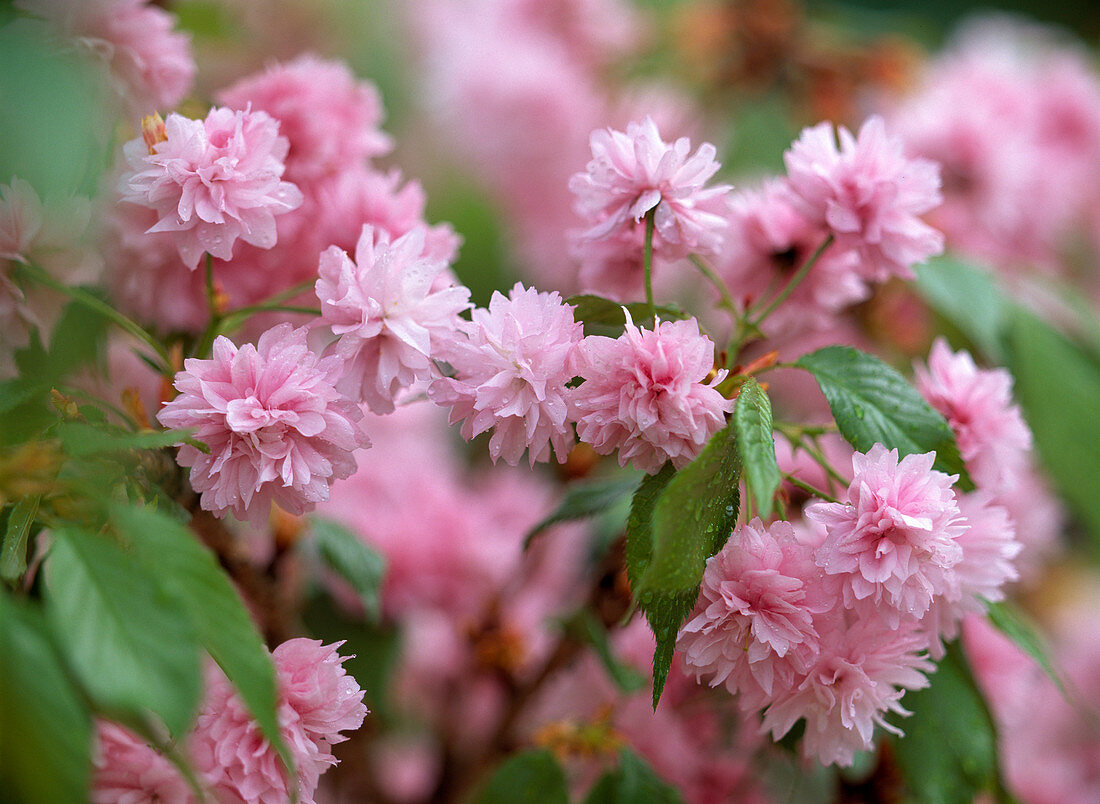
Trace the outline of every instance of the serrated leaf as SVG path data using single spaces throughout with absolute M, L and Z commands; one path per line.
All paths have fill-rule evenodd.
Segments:
M 627 525 L 625 552 L 627 572 L 632 588 L 636 588 L 650 561 L 653 550 L 653 539 L 652 518 L 657 499 L 676 471 L 670 463 L 666 463 L 657 474 L 645 476 L 633 495 Z
M 136 449 L 156 449 L 171 446 L 185 441 L 192 431 L 157 431 L 131 432 L 108 426 L 95 426 L 81 422 L 64 422 L 57 430 L 64 451 L 70 456 L 77 457 Z
M 586 609 L 581 611 L 566 624 L 574 636 L 590 645 L 606 671 L 619 690 L 626 693 L 636 692 L 646 684 L 646 678 L 631 667 L 623 664 L 616 658 L 610 644 L 607 629 L 591 612 Z
M 103 536 L 65 527 L 54 532 L 56 539 L 46 564 L 46 609 L 73 669 L 97 705 L 108 713 L 116 710 L 138 719 L 155 712 L 174 737 L 179 737 L 189 728 L 198 706 L 202 686 L 198 644 L 189 622 L 177 615 L 176 600 L 148 575 L 136 558 Z
M 518 754 L 505 761 L 495 772 L 476 801 L 480 804 L 568 804 L 569 798 L 567 781 L 561 766 L 549 751 L 539 750 Z
M 930 687 L 906 693 L 901 703 L 913 713 L 909 718 L 891 717 L 892 722 L 904 730 L 905 736 L 895 741 L 895 758 L 905 780 L 912 800 L 929 804 L 971 804 L 978 794 L 1000 789 L 995 729 L 992 719 L 972 677 L 966 660 L 957 643 L 951 643 L 930 680 Z
M 311 523 L 314 540 L 321 558 L 326 564 L 352 586 L 361 601 L 370 620 L 377 622 L 381 614 L 380 594 L 387 566 L 386 558 L 382 553 L 368 545 L 356 534 L 337 522 L 319 517 L 311 517 Z
M 677 790 L 663 781 L 641 757 L 626 748 L 620 752 L 619 768 L 603 776 L 585 798 L 585 804 L 635 804 L 643 801 L 649 804 L 676 804 L 683 800 Z
M 561 501 L 554 511 L 531 529 L 525 536 L 524 549 L 528 547 L 534 538 L 548 528 L 558 523 L 582 519 L 600 514 L 636 490 L 639 484 L 638 476 L 634 473 L 583 483 L 574 483 L 567 486 Z
M 236 689 L 264 734 L 291 768 L 290 756 L 280 735 L 276 712 L 275 673 L 271 658 L 242 601 L 212 553 L 194 537 L 192 533 L 167 514 L 143 508 L 116 505 L 111 507 L 111 519 L 119 533 L 129 542 L 145 573 L 171 594 L 176 606 L 176 620 L 191 628 L 202 646 L 218 664 Z
M 1005 337 L 1012 307 L 1004 298 L 991 274 L 949 257 L 942 257 L 915 268 L 917 276 L 916 287 L 932 308 L 956 327 L 985 354 L 1002 363 L 1005 358 Z
M 27 566 L 26 557 L 29 532 L 37 514 L 41 498 L 40 494 L 23 498 L 14 506 L 9 514 L 0 556 L 0 579 L 10 583 L 17 581 L 26 572 Z
M 641 302 L 625 304 L 592 294 L 584 294 L 568 297 L 566 303 L 575 306 L 574 319 L 583 323 L 585 334 L 618 337 L 624 331 L 626 319 L 623 310 L 624 306 L 628 311 L 635 325 L 652 329 L 654 322 L 648 304 Z M 687 317 L 686 313 L 678 307 L 670 305 L 656 306 L 657 316 L 663 320 L 679 320 Z
M 64 672 L 49 638 L 48 630 L 39 613 L 12 598 L 0 588 L 0 798 L 31 804 L 83 801 L 87 799 L 91 758 L 91 720 L 85 705 Z
M 780 485 L 782 479 L 775 452 L 771 404 L 766 392 L 755 379 L 751 378 L 740 388 L 733 415 L 738 444 L 743 462 L 746 487 L 754 499 L 759 515 L 765 519 L 771 515 L 774 496 Z
M 1003 602 L 987 603 L 987 614 L 991 623 L 1039 665 L 1065 696 L 1066 690 L 1062 680 L 1055 669 L 1042 639 L 1033 625 L 1029 622 L 1013 607 Z
M 812 373 L 825 396 L 841 433 L 856 450 L 866 453 L 876 442 L 898 451 L 899 457 L 936 451 L 936 470 L 960 476 L 956 486 L 964 490 L 972 490 L 973 486 L 959 453 L 950 425 L 901 374 L 876 357 L 847 346 L 830 346 L 800 357 L 796 364 Z

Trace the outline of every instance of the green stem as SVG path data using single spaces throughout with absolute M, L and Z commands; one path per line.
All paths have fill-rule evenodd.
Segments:
M 799 488 L 817 497 L 820 497 L 828 502 L 835 503 L 839 502 L 837 498 L 798 479 L 791 474 L 784 472 L 782 474 L 785 480 Z
M 237 315 L 243 312 L 258 308 L 265 311 L 269 305 L 278 305 L 285 301 L 292 299 L 308 290 L 314 288 L 317 280 L 315 278 L 302 281 L 284 290 L 274 294 L 249 307 L 229 311 L 227 315 Z
M 157 369 L 165 376 L 170 378 L 174 375 L 169 354 L 164 346 L 159 340 L 140 325 L 94 295 L 81 288 L 68 286 L 57 280 L 39 266 L 25 263 L 18 266 L 18 273 L 33 281 L 57 291 L 77 302 L 99 313 L 117 326 L 151 347 L 164 364 Z
M 824 252 L 834 241 L 834 235 L 830 233 L 801 267 L 778 295 L 769 303 L 767 307 L 749 322 L 756 328 L 781 304 L 787 299 L 805 278 Z
M 643 262 L 646 302 L 649 308 L 651 316 L 656 320 L 656 311 L 652 283 L 652 267 L 653 241 L 655 225 L 654 213 L 652 209 L 645 217 L 645 236 L 643 252 Z
M 740 317 L 730 291 L 726 284 L 701 258 L 692 253 L 690 260 L 705 278 L 717 289 L 723 300 L 723 306 L 727 307 L 731 313 Z

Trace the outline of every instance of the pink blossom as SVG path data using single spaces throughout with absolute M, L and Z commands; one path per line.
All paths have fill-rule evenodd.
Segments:
M 173 31 L 176 20 L 173 15 L 144 0 L 17 0 L 16 6 L 56 24 L 61 32 L 89 49 L 106 62 L 121 94 L 125 96 L 133 114 L 138 115 L 176 107 L 190 91 L 197 70 L 191 52 L 189 35 Z
M 167 428 L 196 428 L 195 437 L 210 447 L 209 455 L 188 444 L 181 446 L 176 460 L 189 468 L 192 487 L 201 494 L 201 507 L 223 517 L 230 510 L 237 517 L 258 523 L 266 517 L 271 502 L 292 514 L 302 514 L 328 498 L 332 481 L 349 476 L 357 468 L 352 451 L 369 443 L 356 424 L 361 415 L 357 407 L 333 388 L 343 368 L 338 356 L 319 358 L 306 345 L 306 329 L 283 324 L 266 331 L 256 344 L 239 348 L 222 335 L 215 340 L 212 360 L 189 358 L 174 382 L 179 395 L 161 410 L 157 419 Z
M 349 658 L 336 653 L 342 642 L 324 646 L 320 640 L 297 638 L 284 642 L 273 650 L 273 658 L 278 674 L 280 697 L 296 712 L 302 727 L 312 737 L 331 746 L 349 739 L 339 732 L 357 730 L 368 712 L 362 701 L 365 693 L 341 665 Z
M 726 221 L 728 185 L 703 187 L 718 169 L 713 145 L 705 143 L 689 158 L 690 142 L 685 136 L 671 145 L 662 141 L 654 121 L 648 117 L 642 122 L 629 124 L 625 133 L 611 129 L 597 129 L 589 138 L 593 157 L 585 171 L 574 175 L 568 184 L 576 197 L 575 208 L 590 226 L 581 237 L 589 241 L 603 240 L 637 225 L 652 211 L 660 249 L 668 256 L 692 252 L 715 253 L 722 244 Z
M 824 526 L 828 537 L 816 551 L 816 563 L 829 575 L 839 575 L 845 606 L 851 608 L 867 598 L 877 606 L 884 620 L 896 626 L 902 614 L 921 619 L 937 595 L 954 594 L 958 584 L 953 569 L 964 557 L 958 539 L 967 529 L 951 486 L 956 478 L 932 469 L 935 453 L 908 455 L 899 462 L 898 451 L 876 444 L 866 454 L 856 453 L 852 460 L 854 476 L 842 503 L 815 503 L 805 508 L 805 516 Z
M 656 473 L 668 459 L 679 469 L 695 458 L 712 435 L 725 425 L 725 415 L 733 409 L 733 401 L 725 399 L 714 387 L 726 376 L 721 371 L 707 384 L 703 383 L 714 367 L 714 344 L 699 332 L 697 320 L 658 322 L 654 331 L 636 328 L 627 313 L 626 331 L 617 339 L 593 335 L 584 339 L 575 354 L 573 372 L 586 380 L 572 394 L 571 405 L 579 438 L 604 455 L 618 450 L 618 461 L 623 467 L 629 462 L 646 473 Z
M 738 528 L 722 550 L 708 560 L 694 617 L 681 630 L 676 644 L 688 668 L 699 678 L 710 675 L 710 686 L 724 684 L 731 693 L 741 693 L 741 708 L 749 710 L 766 706 L 780 690 L 791 685 L 797 671 L 805 672 L 816 657 L 818 636 L 814 626 L 814 614 L 827 610 L 831 603 L 822 592 L 811 550 L 797 540 L 791 524 L 778 521 L 767 527 L 758 518 Z
M 441 339 L 452 337 L 458 325 L 458 314 L 469 307 L 469 290 L 462 286 L 436 287 L 440 280 L 447 282 L 447 264 L 424 254 L 426 230 L 417 228 L 391 242 L 387 233 L 365 224 L 358 243 L 354 263 L 346 253 L 334 245 L 321 254 L 316 291 L 322 307 L 322 320 L 339 338 L 333 348 L 344 360 L 344 376 L 336 388 L 351 397 L 365 401 L 375 413 L 391 413 L 395 396 L 418 379 L 428 379 L 433 372 L 432 353 L 439 348 Z
M 300 184 L 340 171 L 392 150 L 392 140 L 379 129 L 383 114 L 381 99 L 376 88 L 370 83 L 358 81 L 345 64 L 335 61 L 326 61 L 307 53 L 287 63 L 269 66 L 263 73 L 247 77 L 217 94 L 219 102 L 231 108 L 263 110 L 280 122 L 280 134 L 288 138 L 290 150 L 286 158 L 286 178 Z
M 124 145 L 124 153 L 129 169 L 119 182 L 123 200 L 156 210 L 160 219 L 148 232 L 173 232 L 182 260 L 195 269 L 204 251 L 222 260 L 231 259 L 235 242 L 239 239 L 264 249 L 276 245 L 276 217 L 301 205 L 303 196 L 296 186 L 281 179 L 288 147 L 286 139 L 278 135 L 278 123 L 264 112 L 237 111 L 214 107 L 201 122 L 170 113 L 165 123 L 168 138 L 149 148 L 140 136 Z
M 860 271 L 868 280 L 881 281 L 893 275 L 911 279 L 911 267 L 943 251 L 943 236 L 918 218 L 941 202 L 938 165 L 926 159 L 906 159 L 901 140 L 887 136 L 882 118 L 875 116 L 865 121 L 856 138 L 842 125 L 838 130 L 840 145 L 838 149 L 832 125 L 826 122 L 805 130 L 784 156 L 791 201 L 809 220 L 830 230 L 839 249 L 856 251 L 860 258 Z
M 468 440 L 493 428 L 489 449 L 493 461 L 501 458 L 515 466 L 525 449 L 529 449 L 529 463 L 549 460 L 551 445 L 559 462 L 563 462 L 574 441 L 568 425 L 567 382 L 571 380 L 570 363 L 573 350 L 582 337 L 582 324 L 573 320 L 573 308 L 565 304 L 557 292 L 541 293 L 517 283 L 506 298 L 495 291 L 487 309 L 477 308 L 461 330 L 465 337 L 456 337 L 439 355 L 453 366 L 456 376 L 435 380 L 428 389 L 429 397 L 438 405 L 451 407 L 450 423 L 462 422 L 461 435 Z
M 802 754 L 825 764 L 851 765 L 856 752 L 872 748 L 875 725 L 900 735 L 901 731 L 884 720 L 886 713 L 909 714 L 899 703 L 906 689 L 921 689 L 929 684 L 923 673 L 933 671 L 934 666 L 921 655 L 925 641 L 912 621 L 903 622 L 899 627 L 889 626 L 883 618 L 860 619 L 848 628 L 840 627 L 821 634 L 821 649 L 814 664 L 797 685 L 781 694 L 766 711 L 762 727 L 777 740 L 784 736 L 799 719 L 805 719 L 806 725 L 801 741 Z
M 145 742 L 120 725 L 100 719 L 96 724 L 96 742 L 93 760 L 94 768 L 90 801 L 94 804 L 154 804 L 158 802 L 179 802 L 183 804 L 198 801 L 186 781 L 171 761 Z
M 1032 446 L 1031 433 L 1012 397 L 1012 377 L 1005 369 L 979 369 L 967 351 L 952 352 L 945 339 L 941 337 L 934 342 L 926 368 L 920 365 L 915 366 L 917 388 L 933 407 L 945 416 L 954 431 L 960 452 L 977 484 L 996 493 L 1022 472 Z

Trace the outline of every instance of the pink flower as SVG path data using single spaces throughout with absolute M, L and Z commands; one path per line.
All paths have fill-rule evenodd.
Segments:
M 118 724 L 99 719 L 96 723 L 96 744 L 93 760 L 94 769 L 90 799 L 93 804 L 154 804 L 158 802 L 178 802 L 182 804 L 198 801 L 191 789 L 179 771 L 169 760 L 140 738 Z
M 590 241 L 603 240 L 638 225 L 648 213 L 653 212 L 656 233 L 660 235 L 660 247 L 665 256 L 716 252 L 722 244 L 726 221 L 728 185 L 703 188 L 718 169 L 713 145 L 705 143 L 689 158 L 690 142 L 685 136 L 670 145 L 661 139 L 655 123 L 648 116 L 643 122 L 629 124 L 625 133 L 609 129 L 598 129 L 591 134 L 590 144 L 593 156 L 585 171 L 574 175 L 568 184 L 576 196 L 575 209 L 590 225 L 581 238 Z
M 289 181 L 301 183 L 340 171 L 373 157 L 382 155 L 392 150 L 392 140 L 378 128 L 384 115 L 378 90 L 370 83 L 358 81 L 345 64 L 335 61 L 328 61 L 306 54 L 284 64 L 274 64 L 262 73 L 247 77 L 217 94 L 219 102 L 231 108 L 262 110 L 278 120 L 281 134 L 288 139 L 290 148 L 286 161 L 286 175 Z
M 800 746 L 803 755 L 825 764 L 852 765 L 855 752 L 872 748 L 874 727 L 878 725 L 899 736 L 902 732 L 885 720 L 886 712 L 908 714 L 899 702 L 906 689 L 921 689 L 929 684 L 924 674 L 935 668 L 921 653 L 925 640 L 911 620 L 894 629 L 880 618 L 866 618 L 846 628 L 840 627 L 821 635 L 821 650 L 814 664 L 797 685 L 779 696 L 766 711 L 762 727 L 778 741 L 801 718 L 807 722 Z
M 196 267 L 204 251 L 223 260 L 231 259 L 236 239 L 264 248 L 271 248 L 276 242 L 275 216 L 298 208 L 303 196 L 296 186 L 281 179 L 288 147 L 286 139 L 278 135 L 278 123 L 263 112 L 244 112 L 214 107 L 202 122 L 171 113 L 165 122 L 167 138 L 150 149 L 140 136 L 123 146 L 129 169 L 119 184 L 123 200 L 156 210 L 160 219 L 148 232 L 174 232 L 181 258 L 191 269 Z
M 173 31 L 175 16 L 144 0 L 17 0 L 16 5 L 57 25 L 65 35 L 85 46 L 106 62 L 121 94 L 125 96 L 133 114 L 138 115 L 175 107 L 190 91 L 196 71 L 188 35 Z
M 332 481 L 349 476 L 357 468 L 352 451 L 370 444 L 355 423 L 362 417 L 357 407 L 333 388 L 343 366 L 338 356 L 319 358 L 306 345 L 306 329 L 283 324 L 265 332 L 254 347 L 249 343 L 239 349 L 222 335 L 214 343 L 212 360 L 188 359 L 174 382 L 180 394 L 160 411 L 157 419 L 167 428 L 196 428 L 195 437 L 210 447 L 209 455 L 188 444 L 181 447 L 176 460 L 189 468 L 192 487 L 201 494 L 201 507 L 220 516 L 231 510 L 236 517 L 258 523 L 264 519 L 272 502 L 291 514 L 302 514 L 328 498 Z
M 273 653 L 278 691 L 277 716 L 280 733 L 293 756 L 298 776 L 287 781 L 281 761 L 224 675 L 214 664 L 208 667 L 205 698 L 188 746 L 195 767 L 218 801 L 240 801 L 259 804 L 284 804 L 295 789 L 304 804 L 312 804 L 321 774 L 337 763 L 330 746 L 348 738 L 338 732 L 360 728 L 368 710 L 362 703 L 363 692 L 340 665 L 345 660 L 334 653 L 339 645 L 324 646 L 319 641 L 296 639 L 281 644 Z
M 732 410 L 734 402 L 726 399 L 714 388 L 726 375 L 720 371 L 708 385 L 703 382 L 714 367 L 714 344 L 700 332 L 695 319 L 657 323 L 655 330 L 642 330 L 633 325 L 628 312 L 625 332 L 617 339 L 599 336 L 586 337 L 575 353 L 573 372 L 586 380 L 571 397 L 572 416 L 576 419 L 578 436 L 602 455 L 617 451 L 620 465 L 632 462 L 635 467 L 653 475 L 669 459 L 678 469 L 695 458 L 712 435 L 725 425 L 725 414 Z
M 507 298 L 495 291 L 487 309 L 475 308 L 471 321 L 460 328 L 466 337 L 456 337 L 439 355 L 454 367 L 455 377 L 435 380 L 428 389 L 429 397 L 438 405 L 451 407 L 450 423 L 462 422 L 461 435 L 467 440 L 493 428 L 488 450 L 494 462 L 500 458 L 515 466 L 525 449 L 529 449 L 529 463 L 549 460 L 551 445 L 559 462 L 563 462 L 574 441 L 568 425 L 567 383 L 572 377 L 569 359 L 583 335 L 581 323 L 574 321 L 572 307 L 564 303 L 558 293 L 540 293 L 516 283 Z
M 437 285 L 448 280 L 447 264 L 424 254 L 426 230 L 420 227 L 390 242 L 389 235 L 366 224 L 358 242 L 355 261 L 334 245 L 321 254 L 316 292 L 322 306 L 322 320 L 339 338 L 332 349 L 344 359 L 344 376 L 337 387 L 343 393 L 366 402 L 374 413 L 392 413 L 396 394 L 419 379 L 428 379 L 433 372 L 432 354 L 442 340 L 454 336 L 459 314 L 469 307 L 469 290 L 463 286 Z
M 958 585 L 952 569 L 964 556 L 958 538 L 968 529 L 951 487 L 956 477 L 932 470 L 935 453 L 908 455 L 899 462 L 898 451 L 876 444 L 866 454 L 856 453 L 852 459 L 854 474 L 845 502 L 812 504 L 805 509 L 805 516 L 825 527 L 827 537 L 816 553 L 816 563 L 829 575 L 839 575 L 845 607 L 851 608 L 869 598 L 880 610 L 884 619 L 895 627 L 903 614 L 921 619 L 937 595 L 953 594 Z
M 855 250 L 860 256 L 862 274 L 869 280 L 880 281 L 892 275 L 912 278 L 911 266 L 943 251 L 943 235 L 916 217 L 934 208 L 941 201 L 938 165 L 928 160 L 906 158 L 901 140 L 888 137 L 882 119 L 874 115 L 863 124 L 856 139 L 846 127 L 839 127 L 839 150 L 831 123 L 821 123 L 805 130 L 784 156 L 792 202 L 809 220 L 830 230 L 840 250 Z
M 765 707 L 780 690 L 793 682 L 796 671 L 805 672 L 816 656 L 818 638 L 812 616 L 829 608 L 829 602 L 822 596 L 811 550 L 797 540 L 791 524 L 778 521 L 767 527 L 758 518 L 738 528 L 722 550 L 708 560 L 694 617 L 682 628 L 676 643 L 688 669 L 700 677 L 711 675 L 711 687 L 724 683 L 731 693 L 741 693 L 741 707 L 747 710 Z
M 979 369 L 967 351 L 952 352 L 945 339 L 940 337 L 933 344 L 927 367 L 915 366 L 916 384 L 922 395 L 947 419 L 955 433 L 960 452 L 977 484 L 996 493 L 1024 470 L 1032 444 L 1031 433 L 1023 418 L 1019 407 L 1012 402 L 1012 376 L 1005 369 Z

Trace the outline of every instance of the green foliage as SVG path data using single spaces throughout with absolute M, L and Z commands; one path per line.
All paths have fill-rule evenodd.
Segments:
M 730 424 L 714 436 L 696 459 L 674 475 L 667 464 L 659 474 L 645 480 L 636 492 L 628 526 L 626 558 L 634 595 L 645 613 L 657 639 L 654 661 L 653 704 L 657 705 L 670 667 L 677 633 L 696 601 L 706 559 L 721 549 L 731 532 L 738 514 L 741 467 L 734 427 Z
M 567 630 L 573 637 L 589 644 L 611 679 L 619 690 L 625 693 L 632 693 L 642 688 L 646 683 L 646 678 L 631 667 L 620 662 L 615 656 L 611 646 L 607 629 L 588 609 L 582 609 L 565 623 Z
M 617 338 L 625 329 L 626 317 L 623 311 L 624 306 L 636 326 L 652 329 L 655 321 L 650 313 L 649 305 L 643 302 L 624 304 L 595 295 L 586 294 L 572 296 L 566 299 L 567 303 L 575 306 L 574 319 L 583 323 L 585 335 L 599 335 Z M 662 305 L 656 307 L 657 316 L 663 320 L 679 320 L 687 317 L 686 313 L 675 305 Z
M 22 498 L 9 512 L 2 545 L 0 549 L 0 579 L 10 584 L 16 582 L 26 572 L 27 566 L 26 558 L 28 537 L 39 507 L 41 499 L 40 494 Z
M 905 737 L 894 741 L 895 756 L 913 801 L 925 804 L 970 804 L 980 792 L 1001 792 L 994 724 L 960 647 L 954 643 L 949 645 L 928 688 L 906 693 L 902 703 L 913 713 L 909 718 L 893 718 L 893 722 L 905 731 Z
M 351 585 L 359 597 L 370 620 L 377 622 L 381 616 L 380 594 L 386 571 L 387 563 L 384 555 L 364 542 L 359 536 L 337 522 L 319 517 L 311 517 L 313 540 L 319 555 L 326 565 Z
M 771 515 L 774 496 L 782 480 L 776 457 L 772 424 L 772 411 L 768 395 L 755 379 L 750 378 L 740 389 L 733 415 L 733 421 L 743 462 L 746 487 L 755 502 L 759 515 L 765 519 Z
M 1026 654 L 1036 661 L 1063 693 L 1066 694 L 1065 686 L 1055 669 L 1042 639 L 1034 627 L 1012 604 L 1004 602 L 987 603 L 987 614 L 990 622 L 1010 639 Z
M 46 564 L 46 611 L 78 680 L 100 710 L 120 717 L 143 721 L 150 712 L 158 716 L 173 736 L 178 737 L 188 729 L 198 706 L 202 687 L 198 643 L 190 622 L 178 616 L 175 599 L 164 590 L 160 578 L 150 575 L 134 556 L 104 536 L 74 528 L 62 528 L 53 532 L 56 539 Z
M 121 452 L 136 449 L 157 449 L 178 444 L 186 439 L 190 431 L 154 431 L 134 432 L 106 424 L 94 425 L 77 421 L 62 423 L 59 427 L 57 433 L 64 451 L 71 457 L 85 457 L 104 453 Z
M 558 523 L 583 519 L 603 513 L 627 497 L 637 488 L 639 483 L 637 473 L 631 472 L 617 475 L 613 477 L 586 482 L 577 482 L 567 486 L 561 501 L 555 510 L 536 525 L 526 534 L 524 542 L 525 549 L 529 546 L 533 539 L 548 528 Z
M 505 761 L 495 772 L 476 800 L 477 804 L 568 804 L 569 797 L 566 777 L 560 765 L 549 751 L 538 750 L 518 754 Z
M 917 268 L 917 288 L 931 307 L 958 329 L 987 356 L 1003 363 L 1005 358 L 1005 332 L 1012 311 L 1010 305 L 998 290 L 993 276 L 950 257 L 941 257 Z
M 796 364 L 813 374 L 825 396 L 842 436 L 860 452 L 867 452 L 877 441 L 890 449 L 897 449 L 900 457 L 916 453 L 936 452 L 936 470 L 959 475 L 957 486 L 970 491 L 973 487 L 958 451 L 952 430 L 942 415 L 932 408 L 900 373 L 874 356 L 846 346 L 829 346 L 801 357 Z
M 6 801 L 45 804 L 86 800 L 89 781 L 91 741 L 91 720 L 77 691 L 69 680 L 51 643 L 49 631 L 38 610 L 32 609 L 0 589 L 0 798 Z
M 605 773 L 592 788 L 584 800 L 585 804 L 639 804 L 643 802 L 650 804 L 677 804 L 683 800 L 677 791 L 658 777 L 644 760 L 628 749 L 622 749 L 619 758 L 619 767 L 614 771 Z

